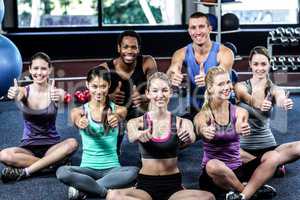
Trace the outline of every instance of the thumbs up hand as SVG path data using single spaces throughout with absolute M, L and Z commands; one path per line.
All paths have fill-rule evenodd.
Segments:
M 14 80 L 14 85 L 9 88 L 7 96 L 9 99 L 15 99 L 18 95 L 20 91 L 17 80 L 15 78 Z
M 283 107 L 285 110 L 289 110 L 293 108 L 293 101 L 290 97 L 289 99 L 289 91 L 287 91 L 285 95 L 285 98 L 283 100 Z
M 121 92 L 122 82 L 120 81 L 119 80 L 118 85 L 112 94 L 110 94 L 110 98 L 117 104 L 119 105 L 123 105 L 125 100 L 125 94 L 122 90 Z
M 266 96 L 261 105 L 260 110 L 264 112 L 267 111 L 269 111 L 272 107 L 272 100 L 273 96 L 272 96 L 271 92 L 268 92 Z
M 214 138 L 216 133 L 216 129 L 214 121 L 212 119 L 208 119 L 208 122 L 207 120 L 206 126 L 202 127 L 201 130 L 200 130 L 204 138 L 209 141 L 213 139 Z
M 117 127 L 118 125 L 118 121 L 119 123 L 120 118 L 116 113 L 112 113 L 111 109 L 110 108 L 107 112 L 107 117 L 108 125 L 113 128 Z
M 50 97 L 51 101 L 57 102 L 62 101 L 63 101 L 64 97 L 64 93 L 66 93 L 61 89 L 59 89 L 55 87 L 55 80 L 53 79 L 51 83 L 50 90 Z
M 80 114 L 80 117 L 78 121 L 76 121 L 75 125 L 76 123 L 76 125 L 79 129 L 83 129 L 87 128 L 88 124 L 88 115 L 86 111 L 85 113 L 83 109 Z
M 203 63 L 201 63 L 200 66 L 199 74 L 194 77 L 195 79 L 196 86 L 201 87 L 205 87 L 205 75 Z
M 246 136 L 250 134 L 250 127 L 247 120 L 246 116 L 242 116 L 241 121 L 238 120 L 236 124 L 236 132 L 241 135 L 244 136 Z
M 137 91 L 136 85 L 133 86 L 133 90 L 132 97 L 131 96 L 132 100 L 133 107 L 137 108 L 138 106 L 139 108 L 142 103 L 142 97 L 138 90 Z

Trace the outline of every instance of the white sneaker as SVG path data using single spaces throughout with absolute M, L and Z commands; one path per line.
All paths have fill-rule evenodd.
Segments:
M 81 192 L 75 188 L 70 186 L 68 190 L 68 199 L 71 200 L 85 200 L 87 199 L 87 195 L 82 192 Z

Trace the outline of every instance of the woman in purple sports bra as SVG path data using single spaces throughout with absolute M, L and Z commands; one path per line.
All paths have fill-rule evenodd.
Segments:
M 136 187 L 122 190 L 112 190 L 108 192 L 107 199 L 112 200 L 118 199 L 123 200 L 131 199 L 150 200 L 180 200 L 184 199 L 193 200 L 215 200 L 214 196 L 206 191 L 194 190 L 184 190 L 182 186 L 181 174 L 177 165 L 178 161 L 177 153 L 180 145 L 187 145 L 195 142 L 195 135 L 192 122 L 186 119 L 174 116 L 166 109 L 172 93 L 171 88 L 171 84 L 165 73 L 157 72 L 148 78 L 146 93 L 146 97 L 150 100 L 148 111 L 143 116 L 136 118 L 130 120 L 127 125 L 129 142 L 138 142 L 141 155 L 142 167 L 139 172 Z
M 69 155 L 77 149 L 78 145 L 77 141 L 73 138 L 71 138 L 61 141 L 60 136 L 57 131 L 55 124 L 57 113 L 58 103 L 63 102 L 65 91 L 55 87 L 54 82 L 49 83 L 49 77 L 52 71 L 51 61 L 48 55 L 38 51 L 31 59 L 29 70 L 33 83 L 23 87 L 18 86 L 17 80 L 14 80 L 14 85 L 8 89 L 8 98 L 15 100 L 23 114 L 24 122 L 23 136 L 19 147 L 12 147 L 4 149 L 0 152 L 0 161 L 7 166 L 1 172 L 1 177 L 3 182 L 16 181 L 29 176 L 39 171 L 67 158 Z
M 228 72 L 221 67 L 214 67 L 208 71 L 205 80 L 207 88 L 205 94 L 205 101 L 201 110 L 194 119 L 194 123 L 198 134 L 202 136 L 203 140 L 203 149 L 204 153 L 202 163 L 202 167 L 203 171 L 199 180 L 200 189 L 207 190 L 213 193 L 217 196 L 221 193 L 227 193 L 225 199 L 228 200 L 246 200 L 255 197 L 258 199 L 264 199 L 264 197 L 270 197 L 275 196 L 276 192 L 274 188 L 263 184 L 272 177 L 276 169 L 278 161 L 278 153 L 271 151 L 263 157 L 261 161 L 257 159 L 243 165 L 240 156 L 240 135 L 246 135 L 250 133 L 250 128 L 248 122 L 248 112 L 242 108 L 232 104 L 228 101 L 232 89 L 232 85 L 229 76 Z

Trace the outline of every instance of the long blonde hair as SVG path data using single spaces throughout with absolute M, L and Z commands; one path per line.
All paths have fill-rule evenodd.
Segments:
M 220 67 L 214 67 L 208 70 L 208 72 L 205 77 L 205 81 L 206 89 L 204 95 L 204 102 L 202 106 L 201 111 L 202 112 L 205 114 L 207 120 L 212 118 L 212 112 L 210 108 L 209 102 L 211 101 L 211 94 L 210 89 L 213 85 L 214 81 L 214 79 L 217 75 L 229 73 L 223 67 L 219 66 Z

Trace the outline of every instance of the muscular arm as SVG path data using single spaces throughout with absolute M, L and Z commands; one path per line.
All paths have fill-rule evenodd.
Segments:
M 183 61 L 184 61 L 185 53 L 185 48 L 182 48 L 178 50 L 173 54 L 171 61 L 171 64 L 167 71 L 167 74 L 170 78 L 172 73 L 181 73 Z
M 220 50 L 218 54 L 217 53 L 217 57 L 219 64 L 219 66 L 221 66 L 229 72 L 231 71 L 229 70 L 231 70 L 234 63 L 234 56 L 232 51 L 228 48 L 223 45 L 221 45 L 220 48 Z
M 146 56 L 144 56 L 143 69 L 143 70 L 147 77 L 148 78 L 154 73 L 158 71 L 157 66 L 157 64 L 155 60 L 152 56 L 148 55 Z
M 203 138 L 202 132 L 202 128 L 206 126 L 207 126 L 206 120 L 207 122 L 207 120 L 204 113 L 200 111 L 194 118 L 193 122 L 195 127 L 196 135 L 201 137 Z

